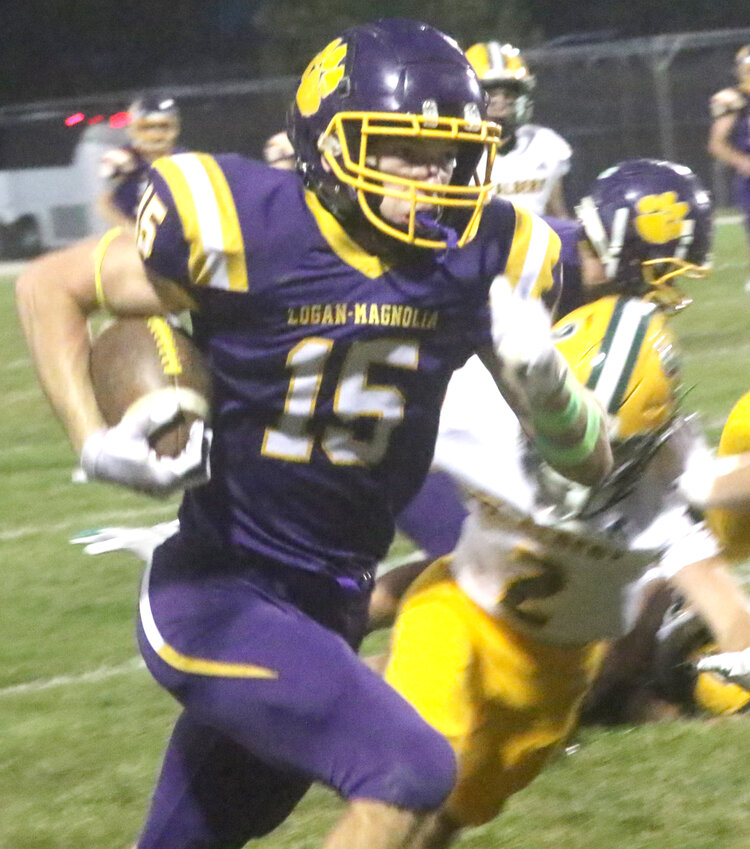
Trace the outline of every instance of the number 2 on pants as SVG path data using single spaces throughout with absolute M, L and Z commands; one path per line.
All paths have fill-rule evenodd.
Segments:
M 418 367 L 419 347 L 416 341 L 383 339 L 356 342 L 352 345 L 343 363 L 334 397 L 333 409 L 343 426 L 330 425 L 324 432 L 320 444 L 330 461 L 337 465 L 375 465 L 384 457 L 392 430 L 403 420 L 405 402 L 403 394 L 394 386 L 368 383 L 368 368 L 374 364 L 382 364 L 414 371 Z M 308 424 L 314 414 L 326 364 L 334 343 L 330 340 L 318 337 L 309 337 L 297 344 L 288 354 L 286 364 L 292 374 L 286 396 L 284 411 L 276 427 L 265 428 L 262 455 L 295 462 L 309 462 L 315 439 L 308 432 Z M 354 438 L 353 427 L 357 420 L 366 416 L 374 420 L 371 436 L 366 440 Z

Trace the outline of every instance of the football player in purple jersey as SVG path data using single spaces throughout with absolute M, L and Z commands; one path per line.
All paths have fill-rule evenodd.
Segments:
M 750 245 L 750 44 L 742 47 L 735 56 L 734 70 L 737 81 L 735 86 L 723 89 L 712 96 L 710 103 L 712 122 L 708 143 L 708 152 L 718 160 L 730 166 L 735 172 L 733 181 L 734 199 L 744 216 L 748 239 Z M 745 286 L 746 291 L 750 291 L 750 277 Z
M 131 119 L 126 131 L 131 142 L 127 145 L 109 150 L 103 155 L 100 165 L 100 176 L 106 183 L 106 189 L 98 199 L 97 211 L 110 225 L 134 226 L 139 203 L 148 181 L 149 168 L 157 158 L 177 152 L 176 144 L 180 131 L 180 119 L 179 110 L 173 98 L 148 94 L 134 101 L 128 109 Z
M 430 465 L 443 394 L 452 372 L 477 350 L 539 450 L 558 471 L 587 485 L 607 474 L 612 458 L 599 406 L 573 376 L 551 341 L 548 322 L 493 336 L 488 309 L 489 286 L 499 273 L 532 297 L 555 285 L 559 239 L 541 219 L 491 196 L 491 182 L 473 173 L 484 152 L 490 164 L 500 131 L 484 116 L 485 100 L 475 73 L 454 41 L 426 24 L 396 18 L 349 29 L 320 52 L 304 71 L 288 120 L 299 171 L 284 171 L 234 155 L 178 154 L 155 162 L 140 208 L 136 249 L 124 234 L 78 245 L 32 264 L 17 282 L 19 312 L 42 383 L 80 456 L 84 474 L 156 495 L 184 489 L 178 532 L 157 548 L 143 576 L 138 619 L 139 646 L 153 676 L 184 706 L 169 744 L 138 849 L 227 849 L 269 832 L 285 819 L 314 780 L 332 787 L 350 804 L 324 844 L 327 849 L 406 847 L 422 818 L 450 793 L 456 764 L 449 744 L 355 654 L 366 625 L 375 566 L 391 543 L 395 517 L 416 492 Z M 148 436 L 180 413 L 178 406 L 141 404 L 116 427 L 104 428 L 87 375 L 87 315 L 100 305 L 119 315 L 191 309 L 194 337 L 214 377 L 209 476 L 207 429 L 197 426 L 180 458 L 160 458 L 149 448 Z

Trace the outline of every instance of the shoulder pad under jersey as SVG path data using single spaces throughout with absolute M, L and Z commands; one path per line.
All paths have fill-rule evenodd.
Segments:
M 740 111 L 747 105 L 747 99 L 738 89 L 732 88 L 728 88 L 718 92 L 711 97 L 710 104 L 711 117 L 718 118 L 736 112 Z

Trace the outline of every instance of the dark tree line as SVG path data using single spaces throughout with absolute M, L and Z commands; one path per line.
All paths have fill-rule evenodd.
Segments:
M 562 2 L 558 0 L 354 0 L 118 0 L 29 0 L 14 4 L 3 18 L 3 46 L 0 52 L 0 105 L 148 86 L 190 83 L 233 78 L 299 74 L 313 54 L 344 28 L 376 18 L 397 15 L 422 19 L 452 34 L 465 47 L 478 40 L 499 39 L 531 48 L 559 38 L 596 33 L 601 37 L 617 38 L 750 25 L 748 0 L 639 0 Z

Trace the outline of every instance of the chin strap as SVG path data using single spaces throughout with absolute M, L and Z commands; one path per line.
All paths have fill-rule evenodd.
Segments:
M 418 224 L 428 230 L 437 231 L 445 242 L 448 248 L 456 248 L 458 244 L 458 236 L 457 231 L 452 228 L 442 224 L 437 220 L 426 213 L 418 213 L 414 216 Z

